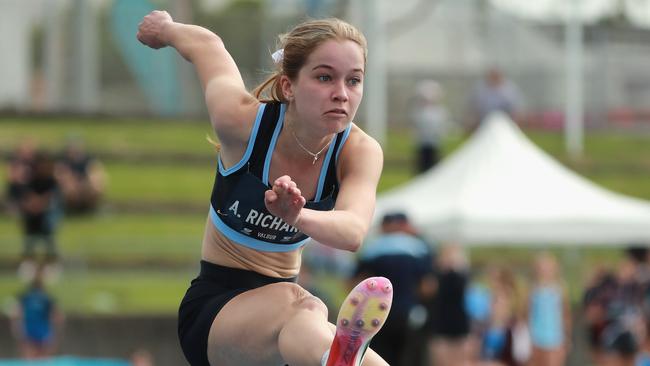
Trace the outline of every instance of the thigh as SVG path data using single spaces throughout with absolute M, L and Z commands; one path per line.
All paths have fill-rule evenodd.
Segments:
M 208 340 L 208 359 L 212 365 L 228 366 L 233 365 L 241 366 L 256 365 L 280 366 L 284 364 L 278 348 L 278 336 L 284 324 L 298 311 L 302 309 L 315 310 L 315 316 L 320 316 L 325 324 L 327 317 L 326 308 L 306 290 L 294 283 L 276 283 L 250 290 L 238 295 L 231 300 L 219 311 L 212 324 Z

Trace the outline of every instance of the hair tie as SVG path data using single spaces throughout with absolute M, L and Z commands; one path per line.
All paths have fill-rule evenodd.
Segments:
M 277 64 L 281 64 L 283 59 L 284 53 L 284 49 L 278 49 L 278 50 L 274 52 L 271 56 L 273 60 L 273 61 L 277 66 Z

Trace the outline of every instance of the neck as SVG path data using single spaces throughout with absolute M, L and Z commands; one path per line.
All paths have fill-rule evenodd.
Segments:
M 293 121 L 287 121 L 286 125 L 287 135 L 286 141 L 288 142 L 289 146 L 293 146 L 293 150 L 299 150 L 298 154 L 306 157 L 312 160 L 312 165 L 322 158 L 327 149 L 334 140 L 335 134 L 316 139 L 310 138 L 300 134 Z

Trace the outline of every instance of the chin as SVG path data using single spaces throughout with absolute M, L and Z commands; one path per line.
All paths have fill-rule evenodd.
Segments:
M 326 125 L 327 127 L 328 133 L 337 133 L 341 132 L 346 129 L 351 122 L 351 120 L 350 119 L 346 117 L 345 119 L 331 119 L 326 121 Z

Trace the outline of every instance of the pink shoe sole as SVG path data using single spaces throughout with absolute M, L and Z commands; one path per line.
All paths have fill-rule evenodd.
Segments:
M 336 334 L 330 349 L 327 366 L 359 366 L 371 339 L 380 329 L 388 316 L 392 302 L 393 288 L 389 280 L 383 277 L 371 277 L 358 284 L 349 294 L 341 306 L 337 320 Z

